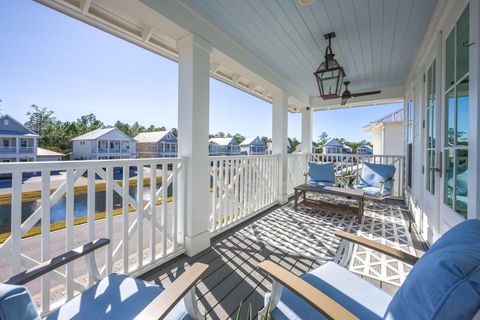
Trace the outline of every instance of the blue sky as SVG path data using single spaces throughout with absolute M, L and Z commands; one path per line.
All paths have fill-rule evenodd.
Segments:
M 84 114 L 93 113 L 106 124 L 112 124 L 117 120 L 130 123 L 137 121 L 146 126 L 152 124 L 169 128 L 177 127 L 177 96 L 178 80 L 176 63 L 29 0 L 0 1 L 0 88 L 1 110 L 24 123 L 30 105 L 34 104 L 54 110 L 57 118 L 63 121 L 71 121 Z M 219 131 L 242 134 L 246 136 L 271 136 L 271 104 L 212 79 L 210 99 L 210 132 L 215 133 Z M 363 125 L 403 106 L 398 104 L 318 112 L 314 112 L 314 141 L 324 130 L 332 137 L 343 137 L 349 140 L 370 140 L 371 136 L 363 132 Z M 289 114 L 289 137 L 301 138 L 301 114 Z

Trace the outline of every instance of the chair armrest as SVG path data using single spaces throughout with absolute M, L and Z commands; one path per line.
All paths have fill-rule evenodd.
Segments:
M 369 239 L 351 233 L 338 230 L 335 232 L 335 236 L 339 237 L 346 240 L 380 252 L 390 256 L 408 264 L 413 265 L 417 262 L 419 258 L 404 251 L 390 247 Z
M 39 264 L 32 268 L 24 271 L 8 279 L 4 283 L 8 284 L 19 285 L 23 285 L 45 274 L 70 262 L 86 255 L 93 252 L 98 249 L 110 243 L 110 240 L 105 238 L 101 238 L 91 242 L 87 243 L 84 245 L 76 248 L 61 255 Z
M 271 261 L 267 260 L 259 263 L 258 267 L 273 278 L 273 279 L 292 291 L 308 303 L 328 319 L 340 319 L 344 320 L 351 319 L 358 319 L 354 315 L 340 305 L 328 296 L 311 285 L 294 274 Z
M 164 319 L 168 314 L 183 297 L 191 290 L 204 274 L 208 268 L 208 265 L 199 263 L 195 263 L 180 276 L 148 305 L 135 318 L 137 320 L 143 319 L 147 320 L 156 319 Z

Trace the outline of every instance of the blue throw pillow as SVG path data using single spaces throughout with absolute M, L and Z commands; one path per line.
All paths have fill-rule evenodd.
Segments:
M 360 182 L 372 187 L 381 188 L 381 182 L 393 178 L 396 170 L 394 166 L 390 165 L 377 164 L 371 163 L 364 163 L 363 165 L 361 177 Z M 391 190 L 391 182 L 386 184 L 384 189 Z
M 310 162 L 308 163 L 309 173 L 309 180 L 313 182 L 324 182 L 335 183 L 334 163 L 320 163 Z
M 394 296 L 385 314 L 385 319 L 472 319 L 480 307 L 480 220 L 472 219 L 461 223 L 448 231 L 422 256 L 410 272 L 404 283 Z
M 30 294 L 26 288 L 22 286 L 11 285 L 7 284 L 0 284 L 0 320 L 9 320 L 13 319 L 20 320 L 40 320 L 40 317 L 35 307 Z

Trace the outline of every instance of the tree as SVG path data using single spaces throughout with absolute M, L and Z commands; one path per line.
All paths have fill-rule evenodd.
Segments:
M 177 128 L 172 128 L 171 131 L 172 135 L 175 135 L 173 136 L 178 137 L 178 132 Z
M 272 142 L 271 138 L 264 136 L 261 137 L 262 142 L 266 145 L 268 145 L 268 143 Z
M 242 135 L 238 133 L 236 133 L 233 137 L 234 140 L 239 144 L 243 142 L 246 138 Z
M 56 119 L 53 116 L 54 111 L 50 110 L 46 108 L 41 108 L 33 103 L 30 107 L 34 110 L 26 113 L 29 119 L 25 124 L 25 126 L 36 133 L 41 136 Z
M 291 150 L 292 152 L 296 151 L 297 146 L 300 144 L 300 140 L 299 142 L 296 138 L 288 138 L 289 144 L 290 142 Z

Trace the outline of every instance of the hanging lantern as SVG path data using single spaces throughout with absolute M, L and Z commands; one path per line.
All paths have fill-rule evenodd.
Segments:
M 343 69 L 336 60 L 331 48 L 331 39 L 335 37 L 335 33 L 330 33 L 325 35 L 325 39 L 328 39 L 329 44 L 325 52 L 325 61 L 321 63 L 316 72 L 314 72 L 318 84 L 320 95 L 323 99 L 328 99 L 339 98 L 341 95 L 341 90 L 343 81 L 345 74 Z

